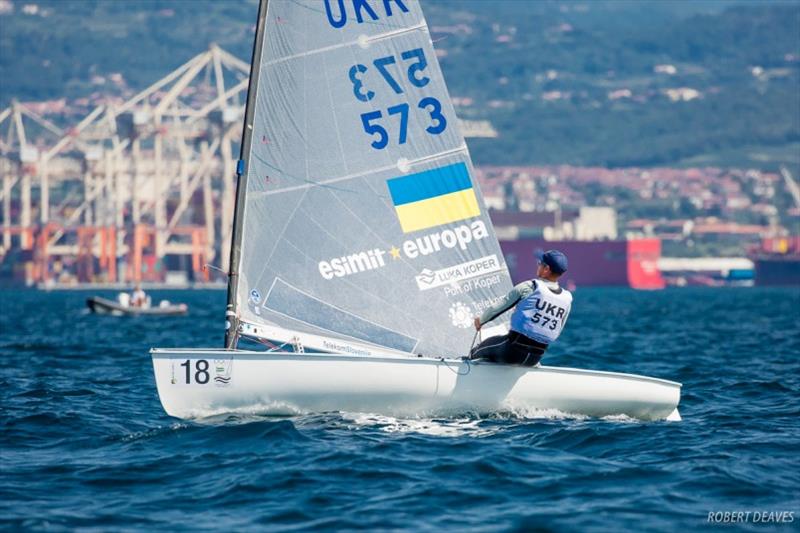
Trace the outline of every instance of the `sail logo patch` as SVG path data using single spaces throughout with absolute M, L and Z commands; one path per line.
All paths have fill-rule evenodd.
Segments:
M 325 260 L 319 261 L 318 270 L 321 276 L 326 280 L 353 275 L 366 271 L 383 268 L 402 257 L 413 260 L 443 251 L 457 248 L 463 251 L 467 250 L 471 243 L 476 242 L 489 237 L 488 229 L 482 220 L 478 219 L 470 223 L 426 234 L 405 240 L 399 248 L 393 246 L 388 250 L 377 248 L 366 251 L 361 251 Z
M 232 359 L 223 359 L 219 360 L 214 360 L 214 384 L 218 387 L 226 387 L 230 385 L 232 377 Z
M 394 207 L 403 232 L 408 233 L 479 216 L 480 210 L 466 164 L 462 162 L 447 166 L 387 180 L 387 184 Z
M 249 294 L 250 298 L 249 298 L 251 302 L 255 305 L 259 305 L 261 300 L 261 296 L 259 291 L 256 289 L 252 289 Z
M 449 315 L 452 325 L 459 328 L 466 329 L 472 326 L 473 322 L 473 315 L 468 305 L 459 301 L 451 305 L 449 311 Z
M 426 290 L 466 280 L 475 277 L 495 272 L 502 270 L 502 266 L 498 260 L 497 255 L 491 255 L 435 271 L 424 269 L 420 274 L 415 277 L 417 285 L 420 291 Z

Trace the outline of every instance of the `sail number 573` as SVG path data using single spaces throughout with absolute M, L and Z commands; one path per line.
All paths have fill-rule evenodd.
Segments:
M 375 59 L 372 63 L 374 68 L 372 70 L 362 64 L 353 65 L 348 72 L 349 78 L 353 85 L 353 93 L 358 101 L 367 102 L 374 98 L 376 92 L 365 86 L 365 76 L 372 72 L 377 72 L 387 85 L 396 94 L 404 94 L 404 89 L 392 73 L 392 71 L 400 68 L 395 56 L 387 56 Z M 406 76 L 411 85 L 418 88 L 426 86 L 431 79 L 423 74 L 428 65 L 424 52 L 421 48 L 401 52 L 400 57 L 407 65 Z M 388 68 L 394 65 L 398 65 L 393 69 Z
M 365 132 L 373 136 L 372 147 L 376 149 L 383 149 L 389 144 L 389 135 L 386 129 L 379 121 L 384 117 L 381 109 L 361 114 L 362 124 Z M 420 100 L 417 107 L 428 112 L 431 123 L 425 129 L 429 134 L 438 135 L 446 129 L 447 121 L 442 113 L 441 104 L 438 100 L 432 97 L 426 97 Z M 407 140 L 409 106 L 406 102 L 387 108 L 387 116 L 398 115 L 398 144 L 405 144 Z
M 399 53 L 400 60 L 394 56 L 381 57 L 374 60 L 371 68 L 361 64 L 353 65 L 349 70 L 348 75 L 353 87 L 353 93 L 356 99 L 362 102 L 372 101 L 376 94 L 376 90 L 387 89 L 397 95 L 405 93 L 407 89 L 422 88 L 428 85 L 430 79 L 425 73 L 428 63 L 422 48 L 417 48 Z M 363 131 L 372 137 L 370 144 L 374 149 L 381 150 L 388 145 L 395 132 L 398 145 L 407 143 L 411 109 L 409 102 L 401 102 L 384 110 L 378 109 L 360 114 Z M 447 120 L 442 112 L 441 102 L 436 98 L 428 96 L 418 100 L 416 114 L 422 114 L 423 127 L 428 134 L 437 135 L 446 130 Z M 410 122 L 415 123 L 417 119 L 412 118 Z M 411 87 L 405 87 L 407 82 Z

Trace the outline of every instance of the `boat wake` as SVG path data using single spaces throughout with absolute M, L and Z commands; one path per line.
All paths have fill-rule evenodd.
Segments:
M 417 416 L 393 416 L 374 413 L 341 411 L 326 413 L 312 413 L 287 403 L 278 401 L 244 406 L 238 408 L 196 409 L 189 418 L 194 422 L 203 425 L 236 425 L 262 421 L 266 418 L 290 418 L 299 422 L 311 416 L 318 422 L 320 416 L 325 420 L 322 425 L 340 426 L 342 421 L 348 429 L 372 428 L 387 433 L 415 433 L 423 435 L 450 437 L 470 436 L 475 437 L 482 437 L 495 434 L 504 426 L 494 426 L 497 422 L 532 421 L 583 421 L 591 419 L 620 423 L 641 423 L 641 420 L 622 414 L 596 418 L 582 414 L 565 412 L 557 409 L 539 409 L 522 406 L 508 406 L 506 410 L 484 415 L 469 412 L 441 414 L 421 413 Z
M 377 429 L 386 433 L 414 433 L 424 435 L 443 437 L 460 437 L 464 436 L 479 437 L 489 436 L 498 432 L 499 428 L 481 427 L 483 420 L 471 417 L 453 418 L 400 418 L 375 414 L 359 413 L 341 413 L 341 417 L 348 423 L 348 428 L 356 430 L 364 428 Z
M 215 409 L 213 408 L 197 408 L 192 410 L 186 418 L 201 424 L 222 424 L 231 422 L 230 418 L 233 417 L 238 423 L 259 420 L 263 420 L 264 417 L 286 417 L 299 416 L 308 414 L 308 412 L 286 402 L 274 401 L 275 402 L 257 403 L 234 408 L 224 407 Z
M 638 424 L 644 421 L 622 414 L 596 418 L 580 414 L 564 412 L 557 409 L 534 409 L 521 407 L 484 416 L 469 414 L 447 417 L 400 417 L 388 416 L 371 413 L 361 413 L 343 412 L 339 414 L 351 431 L 365 428 L 374 429 L 387 433 L 405 433 L 441 437 L 471 437 L 478 438 L 491 436 L 509 430 L 508 422 L 550 421 L 579 422 L 590 420 L 627 424 Z
M 519 407 L 482 416 L 472 413 L 446 417 L 400 417 L 388 416 L 371 413 L 361 413 L 341 412 L 341 417 L 350 423 L 350 429 L 371 428 L 388 433 L 415 433 L 425 435 L 447 437 L 482 437 L 494 435 L 508 427 L 501 423 L 517 421 L 521 422 L 535 420 L 562 421 L 581 421 L 593 418 L 586 415 L 564 412 L 557 409 L 538 409 Z M 622 415 L 614 415 L 597 419 L 618 422 L 639 422 L 639 420 Z
M 172 424 L 164 426 L 160 426 L 146 430 L 126 434 L 121 437 L 117 437 L 118 440 L 125 443 L 133 442 L 143 440 L 147 440 L 159 437 L 163 435 L 170 435 L 178 431 L 184 430 L 190 426 L 188 424 L 181 422 L 177 422 Z
M 506 403 L 505 410 L 501 411 L 492 415 L 492 418 L 507 420 L 511 419 L 526 420 L 535 420 L 539 419 L 552 420 L 585 420 L 591 418 L 590 416 L 583 414 L 566 412 L 555 408 L 539 408 L 523 405 L 517 405 Z

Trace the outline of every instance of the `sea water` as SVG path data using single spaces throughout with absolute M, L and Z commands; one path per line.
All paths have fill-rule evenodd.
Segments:
M 252 414 L 219 415 L 190 423 L 167 417 L 158 401 L 148 349 L 154 346 L 221 346 L 224 299 L 223 292 L 153 292 L 153 298 L 188 302 L 189 316 L 121 318 L 90 315 L 84 310 L 87 293 L 0 290 L 0 452 L 0 527 L 10 530 L 271 530 L 375 529 L 513 531 L 654 531 L 746 529 L 799 530 L 800 514 L 800 289 L 688 289 L 642 292 L 624 289 L 578 288 L 566 331 L 544 358 L 545 364 L 638 373 L 682 382 L 681 423 L 645 422 L 620 416 L 597 419 L 553 411 L 506 412 L 484 417 L 394 418 L 368 413 L 308 413 L 286 418 Z

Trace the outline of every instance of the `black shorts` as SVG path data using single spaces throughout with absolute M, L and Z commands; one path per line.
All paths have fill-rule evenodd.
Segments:
M 538 364 L 548 345 L 530 339 L 514 331 L 510 331 L 507 335 L 491 337 L 483 341 L 471 351 L 470 359 L 483 359 L 497 363 L 530 366 Z

